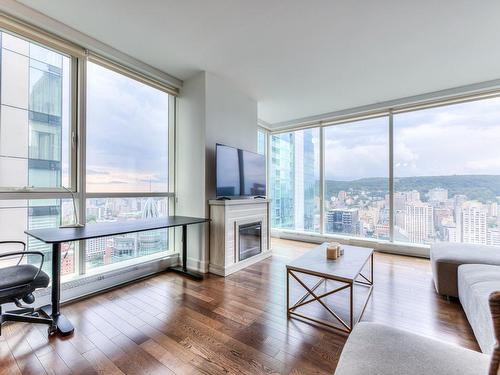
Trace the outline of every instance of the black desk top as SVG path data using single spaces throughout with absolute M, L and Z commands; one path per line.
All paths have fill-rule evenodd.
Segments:
M 96 238 L 158 229 L 209 222 L 209 219 L 193 217 L 177 216 L 170 216 L 168 217 L 155 219 L 122 221 L 94 224 L 89 224 L 80 228 L 54 228 L 26 230 L 25 233 L 37 239 L 46 243 L 57 243 Z

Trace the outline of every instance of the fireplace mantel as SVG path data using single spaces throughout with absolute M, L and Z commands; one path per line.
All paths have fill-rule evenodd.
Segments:
M 233 200 L 209 200 L 210 214 L 210 256 L 209 271 L 217 275 L 226 276 L 255 263 L 271 255 L 270 246 L 269 216 L 270 210 L 269 211 L 270 199 L 235 199 Z M 253 222 L 260 222 L 262 226 L 261 232 L 262 240 L 261 253 L 253 256 L 250 258 L 239 261 L 239 226 Z

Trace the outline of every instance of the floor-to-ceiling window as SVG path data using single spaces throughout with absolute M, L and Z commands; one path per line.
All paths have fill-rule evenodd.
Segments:
M 377 118 L 329 126 L 324 129 L 324 194 L 325 214 L 324 229 L 325 233 L 346 235 L 360 237 L 382 239 L 389 239 L 389 134 L 388 117 Z
M 500 97 L 397 114 L 394 115 L 394 219 L 395 225 L 394 240 L 425 244 L 442 241 L 500 245 L 498 205 L 500 201 Z
M 15 33 L 2 28 L 0 35 L 0 240 L 19 240 L 27 242 L 28 249 L 42 251 L 46 254 L 44 268 L 50 274 L 51 247 L 24 234 L 25 229 L 57 227 L 63 224 L 80 223 L 99 225 L 104 222 L 155 218 L 172 214 L 174 154 L 174 136 L 175 90 L 146 76 L 85 51 L 79 47 L 22 25 L 17 25 Z M 67 278 L 82 276 L 168 256 L 173 253 L 172 235 L 167 229 L 129 235 L 63 244 L 62 250 L 62 275 Z M 27 256 L 22 261 L 35 263 L 40 260 Z M 2 246 L 2 251 L 14 250 L 8 246 Z M 4 27 L 4 18 L 0 15 L 0 26 Z M 6 25 L 16 24 L 10 18 Z
M 319 149 L 319 129 L 306 129 L 292 132 L 272 135 L 271 140 L 270 193 L 273 199 L 271 204 L 272 214 L 272 227 L 278 228 L 312 232 L 318 232 L 320 225 L 319 170 L 320 166 Z
M 0 34 L 0 79 L 1 83 L 0 96 L 1 107 L 0 114 L 0 189 L 5 192 L 21 190 L 27 192 L 41 190 L 60 191 L 71 186 L 70 178 L 71 150 L 70 146 L 71 118 L 71 57 L 27 40 L 3 30 Z M 27 239 L 23 232 L 26 228 L 31 229 L 54 227 L 73 220 L 72 201 L 56 195 L 53 199 L 44 199 L 28 196 L 33 199 L 0 200 L 0 240 L 27 240 L 29 249 L 44 252 L 46 257 L 45 270 L 50 270 L 51 247 L 32 238 Z M 67 243 L 63 248 L 62 275 L 72 275 L 75 271 L 77 245 Z M 25 257 L 24 261 L 30 261 L 30 257 Z
M 500 245 L 500 217 L 498 207 L 500 200 L 500 157 L 497 149 L 500 144 L 500 97 L 472 98 L 468 100 L 447 104 L 434 103 L 426 108 L 399 108 L 382 112 L 379 116 L 361 120 L 346 120 L 337 124 L 284 133 L 271 134 L 271 196 L 273 200 L 272 225 L 275 229 L 318 231 L 323 234 L 337 235 L 418 245 L 426 245 L 436 242 L 457 242 Z M 323 196 L 319 197 L 315 192 L 312 201 L 303 198 L 302 192 L 309 188 L 313 175 L 316 185 L 322 187 Z M 323 153 L 323 164 L 310 163 L 319 156 L 319 147 Z M 305 152 L 307 143 L 313 144 L 314 158 Z M 322 217 L 314 202 L 321 198 L 323 204 Z M 314 213 L 305 219 L 306 206 Z M 320 128 L 323 132 L 322 141 L 318 142 Z M 324 223 L 322 229 L 317 226 L 318 222 Z
M 93 62 L 87 62 L 87 89 L 86 192 L 89 197 L 86 201 L 86 223 L 98 223 L 163 217 L 169 215 L 169 178 L 169 94 Z M 162 255 L 168 248 L 168 229 L 148 232 L 128 234 L 109 238 L 101 238 L 86 241 L 86 266 L 89 270 L 99 267 L 111 265 L 124 261 L 156 254 Z

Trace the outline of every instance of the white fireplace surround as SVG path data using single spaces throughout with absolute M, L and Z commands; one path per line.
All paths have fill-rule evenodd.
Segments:
M 210 214 L 210 255 L 209 272 L 222 276 L 226 276 L 255 263 L 271 255 L 270 246 L 269 213 L 269 208 L 270 200 L 266 199 L 236 199 L 232 200 L 209 200 Z M 239 227 L 242 225 L 261 222 L 261 253 L 239 262 Z

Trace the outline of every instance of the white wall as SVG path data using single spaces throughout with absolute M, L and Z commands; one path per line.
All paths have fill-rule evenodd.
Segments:
M 209 200 L 215 198 L 215 149 L 216 143 L 219 143 L 255 152 L 257 151 L 257 102 L 239 91 L 227 81 L 207 72 L 206 77 L 206 184 L 206 195 Z
M 215 197 L 215 143 L 221 143 L 255 152 L 257 148 L 257 102 L 250 98 L 228 82 L 210 73 L 202 72 L 185 81 L 178 100 L 178 120 L 176 134 L 176 191 L 177 195 L 176 214 L 180 215 L 209 217 L 209 211 L 207 201 Z M 208 225 L 200 226 L 188 228 L 188 266 L 207 273 L 209 260 L 208 237 Z
M 176 152 L 176 215 L 206 217 L 205 178 L 205 73 L 200 73 L 185 82 L 177 102 Z M 201 262 L 205 261 L 205 236 L 208 231 L 207 225 L 193 225 L 188 228 L 188 262 L 190 267 L 202 270 L 205 266 Z M 179 236 L 181 232 L 176 232 Z

